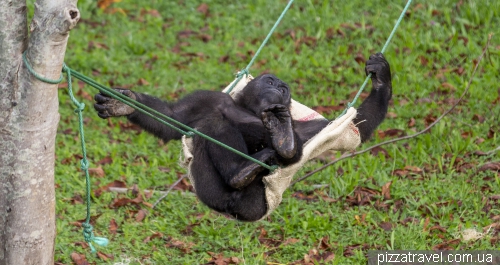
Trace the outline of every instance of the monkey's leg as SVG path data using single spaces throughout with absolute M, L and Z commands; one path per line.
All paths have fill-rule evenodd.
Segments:
M 240 170 L 236 175 L 231 178 L 229 183 L 231 187 L 239 189 L 245 187 L 251 183 L 259 173 L 265 170 L 265 168 L 253 162 L 248 164 L 244 167 L 240 169 Z M 264 163 L 270 161 L 274 156 L 276 152 L 270 148 L 266 148 L 251 156 Z M 250 162 L 252 161 L 247 161 Z
M 259 165 L 239 155 L 216 144 L 204 140 L 202 141 L 195 141 L 201 144 L 194 143 L 195 152 L 205 149 L 211 159 L 214 166 L 219 172 L 226 183 L 233 188 L 240 189 L 246 186 L 253 181 L 258 174 L 266 169 Z M 200 132 L 203 132 L 217 140 L 222 142 L 243 153 L 248 154 L 248 149 L 240 131 L 229 122 L 221 120 L 215 123 L 213 119 L 211 124 L 203 128 L 199 128 Z M 272 162 L 276 152 L 271 148 L 266 148 L 252 155 L 252 157 L 265 163 Z
M 280 156 L 286 159 L 292 158 L 296 155 L 297 151 L 297 141 L 296 136 L 293 130 L 292 120 L 291 115 L 288 108 L 284 105 L 274 104 L 265 109 L 262 113 L 262 120 L 264 125 L 269 132 L 271 136 L 272 142 L 273 147 Z

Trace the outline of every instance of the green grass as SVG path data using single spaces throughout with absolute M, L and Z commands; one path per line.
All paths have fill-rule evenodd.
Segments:
M 57 226 L 55 261 L 70 265 L 72 252 L 84 254 L 89 262 L 96 264 L 126 262 L 133 264 L 205 264 L 218 254 L 239 259 L 240 264 L 287 264 L 300 261 L 315 248 L 319 254 L 336 254 L 331 264 L 365 264 L 367 249 L 431 249 L 439 244 L 455 249 L 498 249 L 499 228 L 489 230 L 487 235 L 475 241 L 464 241 L 457 235 L 466 228 L 482 229 L 500 220 L 499 201 L 490 197 L 500 194 L 500 174 L 492 170 L 476 172 L 477 168 L 487 162 L 499 160 L 499 153 L 489 156 L 475 156 L 474 152 L 492 150 L 499 145 L 500 117 L 499 88 L 500 40 L 498 34 L 493 36 L 492 43 L 465 101 L 428 133 L 408 141 L 384 146 L 388 156 L 365 154 L 336 164 L 289 189 L 284 195 L 283 203 L 267 220 L 255 223 L 237 222 L 218 215 L 202 204 L 189 192 L 174 191 L 153 210 L 142 204 L 112 208 L 115 198 L 136 198 L 132 193 L 122 194 L 107 192 L 92 197 L 92 215 L 97 217 L 94 227 L 96 235 L 110 238 L 110 246 L 97 250 L 112 257 L 106 261 L 82 247 L 83 236 L 77 221 L 85 218 L 85 207 L 78 198 L 84 196 L 84 181 L 77 155 L 81 153 L 78 139 L 77 118 L 65 89 L 60 89 L 61 119 L 57 140 L 56 166 Z M 65 60 L 69 66 L 110 86 L 130 88 L 172 101 L 196 89 L 219 90 L 232 81 L 235 72 L 245 67 L 286 4 L 286 1 L 246 1 L 229 4 L 225 1 L 206 1 L 210 11 L 207 16 L 197 11 L 199 1 L 122 1 L 111 6 L 116 12 L 103 12 L 90 0 L 79 0 L 82 21 L 71 33 Z M 403 7 L 403 1 L 339 1 L 296 1 L 250 71 L 255 75 L 269 70 L 291 85 L 294 98 L 311 107 L 343 104 L 349 100 L 364 80 L 364 66 L 354 60 L 358 54 L 364 58 L 381 49 Z M 414 3 L 385 54 L 392 68 L 394 95 L 390 110 L 392 114 L 378 130 L 399 129 L 410 135 L 424 128 L 426 118 L 441 115 L 462 93 L 489 33 L 497 33 L 500 25 L 500 3 L 496 1 L 456 1 L 440 0 Z M 101 165 L 105 177 L 92 176 L 93 190 L 119 179 L 129 187 L 137 186 L 138 190 L 165 190 L 185 172 L 178 164 L 180 145 L 176 141 L 164 145 L 146 133 L 123 128 L 127 123 L 123 118 L 108 122 L 98 118 L 92 107 L 93 88 L 84 85 L 77 97 L 86 103 L 85 128 L 89 160 L 95 169 L 99 160 L 110 157 L 113 162 Z M 358 194 L 364 199 L 368 190 L 375 195 L 360 206 L 353 203 Z M 389 200 L 384 199 L 380 192 L 383 185 L 392 181 Z M 321 166 L 322 161 L 311 161 L 297 176 Z M 359 150 L 385 140 L 377 134 Z M 148 214 L 142 222 L 135 219 L 139 209 L 147 210 Z M 398 174 L 407 167 L 418 167 L 423 172 Z M 110 223 L 113 219 L 118 225 L 116 233 L 112 233 Z M 380 227 L 388 222 L 393 226 L 389 232 Z M 147 202 L 152 203 L 160 196 L 155 194 Z M 328 113 L 326 117 L 335 118 L 339 113 Z M 413 117 L 415 126 L 407 125 Z M 148 82 L 139 86 L 141 78 Z M 475 115 L 485 119 L 481 123 Z

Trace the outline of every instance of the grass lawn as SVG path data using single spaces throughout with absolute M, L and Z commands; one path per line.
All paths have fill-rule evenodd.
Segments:
M 293 186 L 286 192 L 279 208 L 265 221 L 246 223 L 230 220 L 212 211 L 198 201 L 186 180 L 154 209 L 149 207 L 185 172 L 178 164 L 181 145 L 177 142 L 163 143 L 128 123 L 125 119 L 101 120 L 92 107 L 92 97 L 97 91 L 80 83 L 76 91 L 77 97 L 85 103 L 85 134 L 92 176 L 92 221 L 96 235 L 111 239 L 108 247 L 98 247 L 99 255 L 93 255 L 83 240 L 81 224 L 85 216 L 85 181 L 79 166 L 80 154 L 77 117 L 64 85 L 60 85 L 60 120 L 56 150 L 57 233 L 55 255 L 56 264 L 81 264 L 76 261 L 79 256 L 92 264 L 365 264 L 368 249 L 428 250 L 433 249 L 478 250 L 500 249 L 500 152 L 486 153 L 500 146 L 500 35 L 500 2 L 493 0 L 449 1 L 451 0 L 413 2 L 385 55 L 391 64 L 393 80 L 393 97 L 388 116 L 370 141 L 361 146 L 359 150 L 386 140 L 420 131 L 453 104 L 464 90 L 490 32 L 495 34 L 465 100 L 429 132 L 411 140 L 383 146 L 378 149 L 338 163 Z M 232 81 L 235 73 L 246 66 L 288 1 L 180 1 L 118 1 L 106 7 L 106 1 L 80 0 L 78 4 L 82 18 L 70 36 L 65 61 L 67 65 L 109 86 L 129 88 L 169 100 L 175 100 L 197 89 L 220 90 Z M 294 99 L 316 109 L 329 118 L 335 118 L 365 80 L 364 63 L 369 56 L 382 48 L 406 1 L 332 1 L 308 0 L 296 1 L 252 67 L 251 73 L 272 72 L 290 84 Z M 341 155 L 332 151 L 311 162 L 296 176 L 301 176 Z M 130 188 L 126 194 L 108 191 L 108 186 Z M 472 230 L 477 236 L 471 239 L 463 235 Z

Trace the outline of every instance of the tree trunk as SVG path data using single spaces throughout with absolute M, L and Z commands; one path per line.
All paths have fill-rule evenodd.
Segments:
M 30 28 L 30 37 L 27 30 L 26 2 L 19 0 L 0 0 L 0 184 L 0 265 L 54 265 L 55 223 L 55 202 L 54 179 L 55 145 L 56 130 L 59 119 L 57 85 L 42 82 L 29 73 L 22 60 L 22 53 L 27 49 L 27 58 L 36 72 L 49 79 L 56 79 L 60 77 L 69 32 L 76 24 L 80 17 L 76 4 L 77 0 L 37 0 L 35 4 L 35 13 Z

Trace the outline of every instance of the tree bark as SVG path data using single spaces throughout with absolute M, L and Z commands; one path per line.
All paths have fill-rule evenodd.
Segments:
M 60 76 L 69 32 L 78 22 L 80 15 L 76 6 L 77 0 L 37 0 L 35 4 L 35 12 L 28 35 L 26 10 L 26 2 L 19 0 L 0 0 L 0 184 L 0 265 L 49 265 L 54 265 L 55 223 L 55 195 L 54 184 L 55 138 L 59 119 L 57 85 L 42 82 L 29 73 L 22 61 L 22 53 L 27 49 L 26 53 L 28 60 L 36 72 L 47 78 L 57 80 Z

